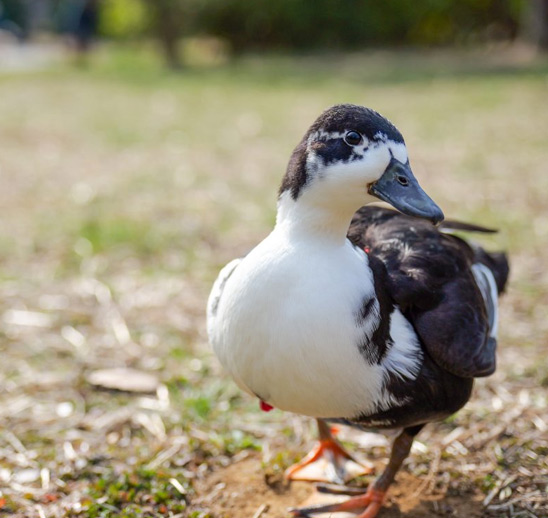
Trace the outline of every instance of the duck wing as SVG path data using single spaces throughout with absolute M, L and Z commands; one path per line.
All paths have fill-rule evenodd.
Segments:
M 440 367 L 460 377 L 479 377 L 493 374 L 496 365 L 497 296 L 504 288 L 508 275 L 508 263 L 504 254 L 489 254 L 479 247 L 470 245 L 458 237 L 441 232 L 429 222 L 403 215 L 395 211 L 378 207 L 367 206 L 360 209 L 354 216 L 348 234 L 349 239 L 356 245 L 366 250 L 371 259 L 370 263 L 381 263 L 387 271 L 385 289 L 414 327 L 426 351 Z

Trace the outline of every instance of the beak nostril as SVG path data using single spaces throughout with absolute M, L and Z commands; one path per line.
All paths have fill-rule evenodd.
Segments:
M 398 175 L 396 179 L 402 186 L 407 186 L 409 185 L 409 181 L 405 176 L 399 175 Z

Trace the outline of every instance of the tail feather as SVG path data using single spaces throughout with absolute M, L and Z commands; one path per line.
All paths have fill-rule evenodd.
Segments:
M 495 229 L 474 224 L 453 220 L 444 220 L 439 226 L 440 231 L 449 231 L 447 232 L 456 231 L 474 232 L 483 233 L 497 233 L 499 229 Z

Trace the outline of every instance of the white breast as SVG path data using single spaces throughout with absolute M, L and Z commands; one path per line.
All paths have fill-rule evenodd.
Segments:
M 276 230 L 238 264 L 231 263 L 220 277 L 217 288 L 224 282 L 221 296 L 212 292 L 209 305 L 208 328 L 212 345 L 221 362 L 243 389 L 280 409 L 317 417 L 353 417 L 361 413 L 374 410 L 381 394 L 385 372 L 382 366 L 368 364 L 356 346 L 365 329 L 356 325 L 356 312 L 364 298 L 374 296 L 373 278 L 364 253 L 356 249 L 347 241 L 344 245 L 333 247 L 319 241 L 295 244 Z M 370 325 L 373 332 L 373 318 Z

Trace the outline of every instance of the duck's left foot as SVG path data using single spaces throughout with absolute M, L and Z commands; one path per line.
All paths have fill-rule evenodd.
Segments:
M 358 462 L 351 456 L 333 436 L 329 426 L 324 422 L 318 419 L 319 440 L 315 447 L 303 460 L 287 469 L 285 473 L 286 479 L 342 484 L 360 475 L 372 474 L 374 470 L 372 465 Z
M 375 518 L 382 506 L 386 492 L 375 489 L 372 486 L 364 495 L 356 496 L 342 502 L 332 504 L 288 509 L 293 516 L 303 518 L 314 514 L 344 512 L 348 511 L 352 512 L 363 509 L 362 514 L 358 514 L 356 518 Z

